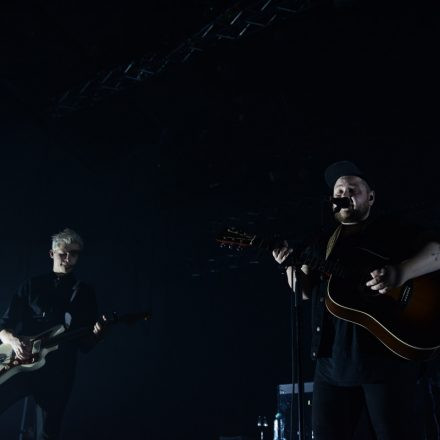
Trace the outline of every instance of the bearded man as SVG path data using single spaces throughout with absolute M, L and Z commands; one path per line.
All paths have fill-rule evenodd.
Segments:
M 276 262 L 285 265 L 289 284 L 295 276 L 302 278 L 303 298 L 312 300 L 312 334 L 311 354 L 316 363 L 312 409 L 312 423 L 315 440 L 352 440 L 361 412 L 366 409 L 377 439 L 382 440 L 423 440 L 423 429 L 417 417 L 417 381 L 420 375 L 420 363 L 406 359 L 394 353 L 369 331 L 357 323 L 337 317 L 326 308 L 329 280 L 325 273 L 319 273 L 309 265 L 304 265 L 294 271 L 288 262 L 292 249 L 286 244 L 272 252 Z M 385 261 L 369 271 L 362 282 L 365 290 L 374 296 L 387 294 L 391 289 L 404 285 L 407 281 L 440 269 L 440 242 L 438 235 L 418 226 L 388 218 L 373 215 L 372 210 L 376 197 L 369 178 L 351 161 L 342 161 L 331 164 L 325 171 L 325 180 L 332 193 L 332 205 L 337 226 L 310 246 L 310 251 L 324 260 L 332 258 L 340 264 L 351 267 L 359 249 L 369 249 Z

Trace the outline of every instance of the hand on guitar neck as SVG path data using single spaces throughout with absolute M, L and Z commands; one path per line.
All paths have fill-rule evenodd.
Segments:
M 108 317 L 107 319 L 106 315 L 102 315 L 100 319 L 94 325 L 93 330 L 93 334 L 97 337 L 101 338 L 105 335 L 104 334 L 107 327 L 106 324 L 108 321 Z
M 278 264 L 282 264 L 285 263 L 289 256 L 292 254 L 293 250 L 294 249 L 290 248 L 287 241 L 282 242 L 282 247 L 275 248 L 272 252 L 272 254 L 275 260 Z
M 293 249 L 289 247 L 288 242 L 284 240 L 283 245 L 284 246 L 276 248 L 271 252 L 275 260 L 279 265 L 284 264 L 286 268 L 286 273 L 288 282 L 290 287 L 292 287 L 292 278 L 294 281 L 299 274 L 301 276 L 302 296 L 303 299 L 308 299 L 310 296 L 310 291 L 311 289 L 309 277 L 310 270 L 307 265 L 301 265 L 301 271 L 293 271 L 293 267 L 289 265 L 287 259 L 293 254 Z

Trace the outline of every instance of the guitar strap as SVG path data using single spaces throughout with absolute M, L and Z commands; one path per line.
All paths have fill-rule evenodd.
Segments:
M 71 304 L 74 300 L 76 296 L 78 291 L 81 284 L 81 282 L 79 279 L 74 285 L 72 288 L 73 292 L 70 298 L 70 299 Z
M 81 281 L 77 280 L 72 289 L 72 294 L 70 298 L 70 305 L 74 301 L 77 295 L 79 289 L 81 285 Z M 65 314 L 64 325 L 65 325 L 68 330 L 69 328 L 72 320 L 72 316 L 70 312 L 71 311 L 66 311 Z
M 325 259 L 327 260 L 331 253 L 340 235 L 342 229 L 342 225 L 339 225 L 330 237 L 328 241 L 326 251 L 326 255 Z
M 325 259 L 327 260 L 334 248 L 336 243 L 340 236 L 342 229 L 342 224 L 340 224 L 333 233 L 330 237 L 328 241 L 326 251 L 326 255 Z M 372 220 L 368 219 L 366 221 L 362 221 L 359 225 L 359 229 L 357 231 L 358 234 L 363 234 L 368 225 L 372 222 L 370 221 Z

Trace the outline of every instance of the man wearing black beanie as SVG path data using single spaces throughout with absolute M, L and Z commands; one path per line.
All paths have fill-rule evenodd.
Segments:
M 401 316 L 413 306 L 417 294 L 411 281 L 440 270 L 440 237 L 419 226 L 388 218 L 372 216 L 376 196 L 371 179 L 351 161 L 341 161 L 332 164 L 325 170 L 324 178 L 332 193 L 332 209 L 338 227 L 310 245 L 307 251 L 327 262 L 338 261 L 337 269 L 332 274 L 306 263 L 294 272 L 289 257 L 292 251 L 287 244 L 273 252 L 276 261 L 285 266 L 289 284 L 294 276 L 302 277 L 303 299 L 312 299 L 312 323 L 313 331 L 311 349 L 312 358 L 316 361 L 312 415 L 313 434 L 316 440 L 352 440 L 362 409 L 366 409 L 378 440 L 424 440 L 423 429 L 416 416 L 416 386 L 420 373 L 420 361 L 434 354 L 440 343 L 428 350 L 415 346 L 410 330 L 406 333 L 407 341 L 400 337 L 398 324 L 402 321 Z M 439 304 L 434 294 L 433 305 Z

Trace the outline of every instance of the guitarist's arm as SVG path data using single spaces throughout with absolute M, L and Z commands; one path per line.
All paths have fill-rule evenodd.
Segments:
M 296 281 L 296 277 L 299 276 L 301 277 L 300 283 L 302 288 L 302 297 L 304 300 L 310 298 L 312 285 L 311 278 L 310 268 L 306 265 L 302 265 L 300 270 L 296 270 L 294 271 L 292 266 L 288 266 L 286 269 L 287 280 L 290 287 L 292 288 L 292 281 Z M 288 247 L 287 242 L 284 242 L 284 246 L 273 250 L 273 256 L 276 262 L 282 265 L 292 253 L 292 249 Z
M 302 265 L 301 269 L 294 271 L 292 266 L 286 267 L 286 273 L 289 286 L 292 287 L 292 273 L 294 282 L 296 282 L 296 277 L 301 276 L 300 283 L 302 290 L 302 296 L 303 300 L 309 299 L 311 295 L 312 285 L 310 272 L 310 268 L 306 265 Z
M 426 274 L 440 270 L 440 242 L 429 242 L 416 254 L 412 257 L 396 265 L 379 268 L 371 272 L 372 279 L 366 283 L 371 289 L 380 293 L 385 293 L 394 288 L 400 286 L 409 280 Z
M 80 293 L 77 298 L 78 303 L 78 307 L 76 315 L 75 327 L 91 327 L 91 331 L 89 335 L 80 339 L 77 343 L 81 352 L 86 353 L 92 349 L 103 336 L 104 332 L 104 324 L 106 320 L 104 316 L 99 319 L 98 316 L 98 307 L 96 297 L 95 290 L 91 285 L 84 283 L 80 283 Z
M 0 318 L 0 340 L 2 344 L 9 344 L 16 354 L 19 359 L 24 359 L 30 356 L 31 352 L 31 345 L 25 338 L 21 338 L 16 336 L 13 329 L 15 329 L 23 318 L 27 304 L 24 298 L 26 297 L 27 289 L 27 283 L 24 283 L 16 293 L 12 297 L 9 307 Z

